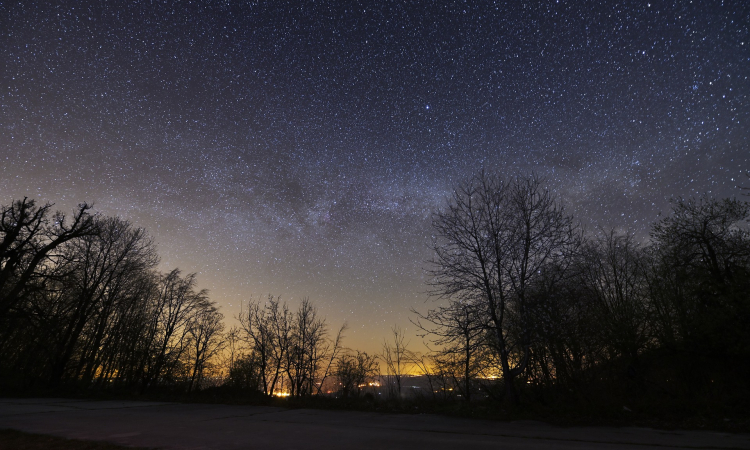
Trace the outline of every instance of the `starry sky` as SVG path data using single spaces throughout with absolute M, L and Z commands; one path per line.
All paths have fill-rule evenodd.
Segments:
M 739 195 L 750 165 L 750 4 L 742 1 L 551 1 L 535 2 L 449 1 L 225 1 L 62 2 L 0 1 L 0 199 L 3 205 L 24 195 L 69 211 L 80 201 L 94 202 L 97 210 L 146 228 L 158 243 L 162 269 L 199 273 L 200 287 L 207 288 L 228 318 L 236 314 L 243 299 L 274 294 L 292 303 L 309 296 L 333 328 L 348 321 L 347 346 L 374 352 L 395 323 L 411 331 L 409 308 L 430 308 L 424 270 L 430 257 L 430 213 L 444 204 L 452 186 L 483 168 L 509 176 L 537 172 L 566 203 L 570 211 L 587 226 L 626 229 L 646 235 L 650 223 L 669 208 L 669 197 L 708 194 L 720 197 Z

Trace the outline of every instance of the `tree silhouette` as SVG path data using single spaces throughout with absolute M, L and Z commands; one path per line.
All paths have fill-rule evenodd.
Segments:
M 581 243 L 581 234 L 558 200 L 535 175 L 527 178 L 519 177 L 507 182 L 482 172 L 454 190 L 446 208 L 434 215 L 433 226 L 435 232 L 433 268 L 430 272 L 435 295 L 473 305 L 487 317 L 488 329 L 492 336 L 492 346 L 500 362 L 507 396 L 516 404 L 521 400 L 513 386 L 515 378 L 525 371 L 530 356 L 532 319 L 527 297 L 530 287 L 546 267 L 553 264 L 560 268 L 566 268 Z

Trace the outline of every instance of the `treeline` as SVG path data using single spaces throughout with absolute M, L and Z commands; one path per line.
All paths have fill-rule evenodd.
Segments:
M 52 388 L 68 385 L 91 387 L 122 387 L 142 392 L 156 385 L 183 385 L 189 391 L 201 385 L 214 370 L 213 359 L 223 349 L 223 316 L 204 291 L 196 290 L 195 274 L 184 275 L 177 269 L 165 274 L 155 270 L 158 258 L 153 241 L 145 231 L 119 218 L 92 214 L 89 205 L 81 204 L 71 218 L 53 210 L 50 204 L 39 206 L 33 200 L 23 199 L 2 207 L 0 222 L 0 381 L 5 389 Z
M 439 306 L 414 315 L 414 322 L 432 351 L 412 352 L 403 330 L 395 327 L 377 355 L 347 348 L 342 344 L 346 325 L 334 332 L 307 298 L 294 309 L 276 297 L 250 299 L 236 318 L 239 325 L 226 330 L 222 315 L 204 291 L 198 291 L 194 274 L 157 272 L 158 255 L 147 232 L 121 219 L 93 214 L 85 203 L 70 218 L 25 198 L 3 207 L 0 219 L 0 386 L 7 388 L 54 388 L 68 385 L 99 389 L 123 388 L 135 393 L 166 386 L 189 392 L 211 386 L 268 397 L 274 395 L 305 397 L 323 395 L 399 399 L 415 394 L 425 399 L 548 404 L 573 400 L 621 405 L 634 399 L 746 407 L 750 399 L 750 204 L 736 199 L 676 199 L 669 214 L 652 223 L 648 240 L 610 230 L 583 230 L 538 177 L 506 179 L 482 173 L 457 187 L 444 208 L 434 214 L 430 286 Z
M 303 299 L 297 310 L 293 312 L 286 303 L 270 295 L 265 302 L 260 299 L 251 299 L 243 308 L 238 317 L 240 327 L 233 328 L 230 333 L 230 355 L 228 384 L 233 387 L 239 387 L 250 391 L 261 392 L 265 395 L 285 395 L 299 397 L 328 393 L 324 388 L 329 377 L 333 377 L 348 351 L 342 347 L 343 336 L 346 326 L 342 326 L 335 336 L 330 336 L 326 322 L 308 299 Z
M 750 393 L 750 238 L 748 231 L 749 203 L 734 199 L 674 199 L 671 213 L 652 224 L 648 242 L 641 242 L 633 234 L 602 230 L 584 232 L 558 199 L 535 177 L 508 180 L 482 173 L 457 188 L 445 208 L 434 216 L 434 258 L 430 276 L 434 295 L 444 300 L 443 305 L 418 315 L 415 321 L 436 349 L 420 364 L 426 376 L 448 381 L 453 392 L 467 399 L 478 393 L 519 403 L 524 396 L 529 401 L 549 402 L 562 398 L 586 399 L 594 403 L 638 398 L 691 399 L 746 408 Z
M 155 269 L 159 261 L 154 243 L 145 230 L 119 218 L 93 214 L 89 205 L 81 204 L 72 217 L 53 211 L 50 204 L 39 206 L 32 200 L 24 199 L 2 207 L 0 221 L 0 388 L 11 391 L 66 388 L 105 389 L 143 393 L 158 386 L 186 392 L 223 385 L 256 394 L 306 396 L 339 391 L 334 380 L 345 378 L 344 392 L 359 390 L 350 384 L 374 379 L 377 373 L 375 358 L 364 355 L 369 363 L 365 374 L 355 372 L 363 367 L 347 365 L 353 352 L 342 347 L 344 326 L 335 335 L 331 335 L 325 320 L 309 300 L 304 299 L 296 311 L 274 296 L 248 300 L 237 318 L 240 325 L 225 330 L 224 317 L 205 290 L 197 290 L 195 274 L 182 274 L 178 268 L 164 274 Z

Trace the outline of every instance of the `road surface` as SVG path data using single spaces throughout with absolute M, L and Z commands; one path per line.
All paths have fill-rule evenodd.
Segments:
M 77 439 L 107 441 L 123 445 L 176 449 L 347 449 L 405 449 L 409 450 L 514 449 L 654 449 L 691 448 L 698 449 L 719 448 L 750 449 L 750 434 L 736 434 L 705 431 L 665 431 L 642 428 L 578 427 L 563 428 L 532 421 L 501 422 L 455 418 L 431 415 L 396 415 L 360 412 L 299 409 L 293 410 L 271 407 L 124 401 L 97 401 L 47 398 L 43 399 L 0 399 L 0 427 Z

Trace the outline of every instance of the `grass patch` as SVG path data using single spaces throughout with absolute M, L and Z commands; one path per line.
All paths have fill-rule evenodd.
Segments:
M 0 431 L 0 450 L 98 450 L 148 450 L 148 448 L 142 447 L 127 447 L 105 442 L 69 439 L 53 436 L 22 432 L 16 430 L 4 429 Z

